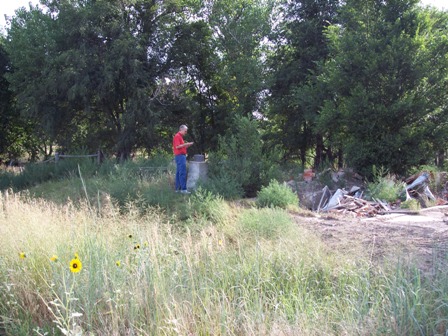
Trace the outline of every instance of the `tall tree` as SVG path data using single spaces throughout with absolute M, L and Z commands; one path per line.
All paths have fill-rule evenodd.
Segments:
M 0 158 L 3 160 L 11 160 L 19 158 L 26 153 L 32 161 L 37 158 L 40 146 L 45 144 L 45 137 L 33 131 L 36 127 L 33 123 L 21 117 L 20 114 L 16 108 L 15 97 L 10 89 L 10 85 L 7 79 L 7 77 L 11 70 L 9 58 L 4 47 L 5 41 L 3 37 L 0 40 Z
M 348 164 L 368 175 L 373 165 L 387 167 L 391 172 L 404 173 L 407 168 L 427 162 L 433 154 L 432 150 L 430 125 L 433 115 L 440 115 L 441 94 L 447 87 L 446 59 L 447 45 L 441 38 L 441 34 L 434 35 L 432 20 L 426 16 L 426 23 L 422 20 L 421 11 L 414 0 L 364 1 L 352 0 L 347 2 L 343 12 L 343 24 L 329 28 L 333 57 L 326 65 L 327 74 L 322 76 L 321 80 L 334 90 L 334 97 L 325 101 L 320 120 L 321 129 L 332 129 L 332 141 L 343 145 Z
M 323 137 L 315 131 L 315 120 L 321 106 L 323 92 L 317 83 L 316 79 L 319 74 L 321 64 L 328 58 L 329 54 L 325 31 L 327 26 L 336 23 L 339 5 L 339 0 L 299 0 L 297 1 L 283 1 L 279 9 L 281 19 L 273 36 L 273 40 L 276 46 L 276 50 L 271 61 L 273 74 L 273 82 L 271 88 L 270 110 L 268 115 L 273 125 L 273 134 L 279 139 L 286 150 L 289 157 L 298 157 L 304 166 L 311 148 L 315 148 L 315 157 L 314 164 L 318 167 L 323 159 Z
M 193 136 L 198 137 L 194 141 L 200 144 L 199 150 L 215 149 L 218 143 L 218 135 L 223 135 L 234 127 L 235 116 L 250 116 L 259 109 L 260 95 L 266 89 L 263 42 L 269 34 L 272 1 L 234 0 L 204 1 L 202 8 L 197 14 L 197 20 L 187 29 L 183 28 L 179 32 L 175 51 L 182 64 L 182 76 L 187 87 L 185 91 L 183 108 L 188 110 L 189 120 L 193 125 Z
M 159 88 L 170 68 L 171 62 L 169 51 L 173 44 L 173 28 L 184 19 L 183 13 L 187 10 L 181 1 L 103 0 L 94 1 L 44 0 L 47 11 L 36 8 L 19 11 L 8 33 L 8 48 L 14 70 L 10 77 L 13 90 L 19 95 L 18 106 L 28 115 L 40 120 L 42 124 L 58 143 L 72 147 L 82 145 L 94 150 L 100 146 L 115 152 L 122 159 L 126 159 L 137 146 L 151 146 L 154 142 L 161 111 L 157 97 L 160 92 Z

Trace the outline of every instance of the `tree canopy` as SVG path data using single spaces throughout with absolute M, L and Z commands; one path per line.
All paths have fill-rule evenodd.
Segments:
M 171 137 L 180 124 L 188 124 L 195 144 L 194 151 L 204 153 L 218 149 L 220 137 L 231 135 L 241 117 L 250 117 L 263 131 L 263 147 L 280 149 L 286 160 L 295 160 L 303 166 L 348 165 L 367 174 L 373 165 L 383 166 L 393 172 L 402 173 L 415 166 L 434 162 L 443 166 L 447 146 L 448 14 L 444 11 L 421 7 L 416 0 L 361 1 L 311 0 L 207 0 L 41 0 L 39 6 L 17 9 L 0 46 L 0 74 L 1 116 L 0 155 L 6 158 L 25 155 L 33 159 L 50 154 L 55 146 L 68 151 L 100 149 L 125 161 L 134 151 L 170 150 Z

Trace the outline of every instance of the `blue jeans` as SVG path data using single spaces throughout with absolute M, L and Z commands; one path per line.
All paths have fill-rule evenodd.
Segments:
M 187 190 L 186 184 L 187 176 L 186 159 L 186 155 L 176 155 L 175 157 L 176 167 L 177 165 L 176 175 L 175 186 L 175 190 Z

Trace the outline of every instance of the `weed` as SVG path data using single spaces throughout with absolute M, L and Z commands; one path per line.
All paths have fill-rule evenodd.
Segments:
M 285 209 L 290 206 L 297 207 L 299 203 L 298 197 L 288 186 L 282 185 L 276 180 L 272 180 L 268 186 L 262 188 L 257 197 L 256 205 L 259 207 L 277 207 Z
M 397 181 L 395 177 L 391 175 L 385 170 L 382 168 L 378 170 L 374 166 L 373 172 L 374 178 L 373 182 L 369 182 L 367 185 L 367 189 L 371 197 L 377 199 L 389 202 L 396 201 L 405 188 L 405 184 L 403 182 Z

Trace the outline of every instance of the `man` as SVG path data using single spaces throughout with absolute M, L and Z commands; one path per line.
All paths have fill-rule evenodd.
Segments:
M 183 137 L 187 133 L 188 129 L 186 125 L 181 125 L 178 132 L 173 139 L 173 151 L 175 156 L 176 166 L 177 166 L 176 173 L 175 190 L 182 193 L 189 194 L 186 187 L 187 174 L 186 161 L 187 148 L 194 144 L 191 142 L 185 143 Z

